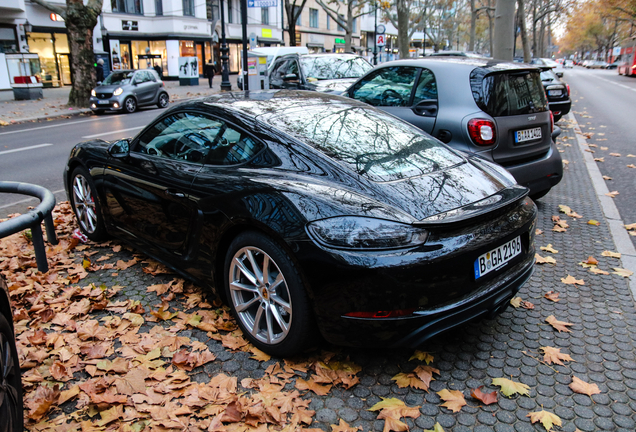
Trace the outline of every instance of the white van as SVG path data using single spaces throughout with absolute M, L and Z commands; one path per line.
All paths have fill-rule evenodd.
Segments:
M 258 47 L 249 51 L 267 55 L 267 66 L 268 70 L 276 59 L 281 56 L 294 53 L 304 54 L 308 54 L 309 52 L 307 47 L 302 47 L 298 46 L 288 47 L 282 46 L 284 47 Z M 239 70 L 239 74 L 237 78 L 237 85 L 239 89 L 243 89 L 243 79 L 242 66 Z

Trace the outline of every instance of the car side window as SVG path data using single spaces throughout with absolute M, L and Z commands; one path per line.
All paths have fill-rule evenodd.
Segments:
M 408 105 L 415 82 L 417 76 L 418 68 L 412 67 L 398 67 L 394 66 L 381 69 L 370 75 L 355 86 L 351 94 L 354 99 L 360 100 L 374 106 L 392 106 L 399 107 Z
M 295 74 L 298 78 L 299 76 L 299 69 L 297 61 L 293 60 L 290 60 L 289 63 L 288 67 L 285 73 L 285 75 L 291 74 Z
M 285 74 L 286 69 L 285 64 L 288 62 L 285 60 L 278 60 L 275 64 L 272 70 L 271 77 L 280 78 Z
M 175 113 L 162 119 L 140 137 L 135 147 L 134 151 L 163 158 L 215 165 L 233 165 L 246 162 L 263 149 L 263 144 L 256 142 L 245 134 L 229 126 L 225 122 L 196 113 Z
M 436 82 L 433 72 L 429 70 L 424 68 L 421 72 L 419 80 L 415 90 L 413 105 L 415 105 L 424 100 L 437 100 L 438 98 Z
M 136 73 L 134 79 L 134 83 L 140 84 L 146 82 L 147 80 L 146 76 L 144 71 L 140 71 Z

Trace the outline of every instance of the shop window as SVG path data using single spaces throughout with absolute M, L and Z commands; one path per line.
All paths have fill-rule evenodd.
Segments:
M 163 14 L 163 3 L 162 5 L 163 0 L 155 0 L 155 14 L 158 16 L 162 16 Z
M 207 16 L 208 20 L 212 20 L 213 21 L 219 19 L 220 19 L 219 9 L 219 5 L 218 0 L 208 0 L 206 3 L 206 8 Z
M 228 0 L 228 4 L 227 9 L 228 9 L 227 13 L 228 17 L 228 23 L 234 23 L 233 18 L 233 4 L 232 0 Z
M 302 26 L 301 19 L 302 14 L 300 10 L 300 6 L 294 6 L 293 12 L 295 16 L 298 12 L 297 20 L 296 18 L 296 25 L 298 26 Z
M 319 10 L 310 8 L 309 11 L 309 26 L 313 28 L 318 28 L 318 11 Z
M 194 1 L 195 0 L 182 0 L 183 10 L 183 15 L 186 16 L 195 16 Z
M 131 45 L 132 63 L 134 69 L 144 69 L 147 67 L 146 62 L 141 62 L 145 64 L 140 64 L 138 55 L 150 54 L 150 49 L 148 41 L 131 41 Z
M 0 53 L 13 53 L 18 52 L 18 44 L 14 27 L 0 27 Z
M 337 30 L 340 31 L 344 31 L 344 29 L 340 24 L 338 21 Z M 341 21 L 345 21 L 344 15 L 343 14 L 339 14 L 339 17 Z
M 326 27 L 327 25 L 327 30 L 330 30 L 331 28 L 331 19 L 329 15 L 327 15 L 327 22 Z
M 261 24 L 268 25 L 269 25 L 269 8 L 265 7 L 262 7 L 261 10 Z
M 111 5 L 113 13 L 114 12 L 126 13 L 131 14 L 138 14 L 143 15 L 143 0 L 111 0 Z
M 353 21 L 352 28 L 352 32 L 355 33 L 357 32 L 357 18 L 354 18 Z
M 194 41 L 182 41 L 184 40 L 180 41 L 180 56 L 183 57 L 195 57 L 196 55 L 196 50 Z

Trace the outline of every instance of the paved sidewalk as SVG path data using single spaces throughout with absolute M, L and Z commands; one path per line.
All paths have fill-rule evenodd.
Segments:
M 536 247 L 541 256 L 554 258 L 557 263 L 537 265 L 535 273 L 519 294 L 521 298 L 534 304 L 534 309 L 510 308 L 493 320 L 482 320 L 436 338 L 420 348 L 434 356 L 431 366 L 439 370 L 428 392 L 410 387 L 400 388 L 393 379 L 398 373 L 409 373 L 425 362 L 411 358 L 413 350 L 359 350 L 326 346 L 319 347 L 336 353 L 334 359 L 351 361 L 360 366 L 359 383 L 348 389 L 335 384 L 326 395 L 321 396 L 303 389 L 302 397 L 315 412 L 311 426 L 327 432 L 341 419 L 364 431 L 382 431 L 386 424 L 370 408 L 384 398 L 397 398 L 410 407 L 418 407 L 419 417 L 402 419 L 413 432 L 432 429 L 437 422 L 448 432 L 505 432 L 546 431 L 539 423 L 532 424 L 528 413 L 544 410 L 559 416 L 563 425 L 556 429 L 568 432 L 616 431 L 633 432 L 636 426 L 636 309 L 627 279 L 613 273 L 613 269 L 622 267 L 620 259 L 603 255 L 605 251 L 616 252 L 616 247 L 579 147 L 572 123 L 560 122 L 564 132 L 557 142 L 566 165 L 563 181 L 537 204 L 540 211 Z M 285 368 L 283 359 L 257 361 L 247 352 L 228 348 L 199 328 L 181 328 L 176 335 L 207 346 L 217 359 L 187 373 L 193 382 L 206 383 L 221 373 L 237 378 L 239 393 L 254 394 L 245 378 L 259 379 L 271 373 L 273 364 Z M 124 269 L 91 271 L 79 284 L 123 288 L 111 301 L 140 301 L 146 310 L 144 317 L 148 318 L 150 309 L 156 310 L 160 301 L 155 292 L 157 285 L 171 282 L 175 275 L 151 275 L 146 264 L 138 263 Z M 90 254 L 92 263 L 106 263 L 129 262 L 135 254 L 115 241 L 110 244 L 94 245 L 72 257 L 79 263 Z M 529 386 L 529 395 L 504 397 L 492 383 L 492 378 L 507 378 Z M 443 389 L 460 391 L 468 403 L 455 413 L 444 407 L 438 393 Z M 183 307 L 190 295 L 177 292 L 168 296 L 170 311 L 193 313 L 202 309 Z M 555 347 L 572 357 L 562 365 L 550 364 L 543 359 L 542 347 Z M 575 393 L 570 387 L 574 377 L 598 386 L 600 393 L 591 396 Z M 471 398 L 471 390 L 482 386 L 484 392 L 498 391 L 498 402 L 487 406 Z M 558 332 L 544 321 L 551 315 L 570 324 L 570 332 Z M 598 268 L 608 274 L 596 274 L 579 264 L 590 256 L 598 260 Z M 284 388 L 292 391 L 301 378 L 307 380 L 313 374 L 299 371 Z M 565 232 L 553 231 L 556 216 L 568 224 Z M 62 404 L 62 412 L 67 414 L 76 411 L 76 400 Z M 565 205 L 583 217 L 577 218 L 559 212 L 559 205 Z M 559 292 L 560 300 L 554 303 L 543 296 L 551 291 Z M 578 285 L 562 283 L 568 275 L 583 282 Z M 91 317 L 98 320 L 112 314 L 92 311 Z M 140 327 L 139 334 L 149 333 L 151 327 L 146 323 Z M 551 253 L 538 249 L 549 245 L 558 252 Z M 179 417 L 193 422 L 198 421 L 195 415 Z M 171 320 L 163 322 L 165 329 L 175 325 Z M 324 352 L 316 351 L 311 355 L 324 356 Z M 588 224 L 590 220 L 600 221 L 599 225 Z M 87 379 L 76 372 L 75 379 Z M 60 389 L 71 388 L 71 381 Z M 3 260 L 0 254 L 0 271 Z
M 0 127 L 9 124 L 57 117 L 83 114 L 87 115 L 91 114 L 91 110 L 66 106 L 71 88 L 68 86 L 60 88 L 43 89 L 43 99 L 28 101 L 19 101 L 13 100 L 13 92 L 0 92 Z M 199 86 L 180 86 L 178 81 L 163 81 L 169 93 L 171 102 L 177 102 L 181 100 L 220 92 L 221 77 L 217 75 L 214 79 L 213 89 L 209 88 L 207 78 L 199 78 Z M 229 78 L 233 90 L 238 90 L 236 83 L 237 74 L 232 74 Z

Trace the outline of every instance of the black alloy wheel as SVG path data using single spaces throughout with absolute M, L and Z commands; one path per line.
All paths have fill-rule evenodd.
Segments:
M 169 103 L 169 97 L 167 93 L 161 93 L 159 96 L 157 105 L 158 105 L 159 108 L 165 108 Z
M 0 314 L 0 432 L 23 432 L 23 401 L 20 369 L 14 335 L 6 318 Z
M 128 113 L 133 113 L 136 111 L 137 107 L 137 103 L 135 99 L 130 96 L 125 99 L 124 104 L 124 110 Z
M 307 296 L 300 275 L 288 254 L 272 239 L 260 233 L 248 231 L 238 235 L 231 244 L 226 254 L 225 265 L 225 292 L 230 306 L 246 338 L 259 349 L 273 356 L 286 357 L 301 352 L 313 339 L 313 320 Z
M 94 182 L 87 170 L 82 167 L 77 167 L 72 174 L 70 187 L 71 193 L 71 204 L 81 230 L 88 238 L 94 241 L 98 241 L 102 240 L 106 237 L 106 233 L 100 205 L 97 195 L 97 190 Z

